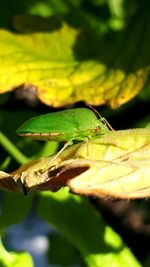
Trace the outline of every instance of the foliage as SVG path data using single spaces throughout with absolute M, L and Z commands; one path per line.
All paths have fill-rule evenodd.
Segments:
M 149 112 L 150 92 L 149 77 L 150 63 L 149 52 L 150 42 L 149 25 L 150 19 L 149 15 L 150 7 L 149 1 L 107 0 L 74 0 L 62 1 L 46 0 L 42 1 L 30 0 L 1 0 L 0 5 L 0 129 L 0 146 L 1 150 L 0 167 L 1 189 L 20 192 L 1 192 L 1 207 L 0 224 L 2 240 L 0 247 L 0 266 L 34 266 L 30 254 L 26 252 L 10 252 L 5 249 L 5 233 L 8 226 L 21 222 L 33 211 L 34 196 L 38 196 L 37 214 L 44 220 L 55 227 L 63 236 L 50 239 L 53 245 L 48 253 L 60 255 L 61 266 L 71 266 L 74 262 L 81 266 L 85 265 L 90 267 L 113 266 L 150 266 L 149 254 L 140 255 L 132 253 L 128 247 L 132 247 L 129 241 L 125 244 L 122 230 L 118 235 L 115 231 L 120 223 L 116 223 L 117 227 L 111 227 L 110 221 L 103 217 L 104 209 L 97 202 L 94 206 L 87 196 L 76 196 L 68 192 L 67 188 L 54 192 L 40 192 L 46 185 L 41 186 L 44 175 L 48 170 L 51 177 L 64 179 L 61 185 L 53 183 L 58 187 L 50 188 L 53 179 L 45 187 L 54 191 L 65 185 L 69 186 L 71 191 L 78 194 L 90 195 L 89 182 L 91 187 L 93 177 L 94 186 L 100 186 L 101 193 L 105 191 L 105 196 L 114 196 L 130 198 L 127 188 L 134 192 L 133 197 L 148 196 L 148 180 L 150 156 L 149 143 L 149 124 L 150 117 Z M 69 104 L 79 107 L 89 104 L 95 105 L 111 123 L 115 129 L 143 127 L 148 129 L 140 129 L 111 132 L 96 140 L 89 141 L 89 148 L 87 143 L 76 144 L 66 150 L 57 158 L 56 169 L 52 168 L 49 156 L 56 153 L 60 145 L 56 142 L 40 142 L 18 137 L 14 131 L 26 120 L 34 116 L 55 111 L 54 108 L 67 108 Z M 149 201 L 137 202 L 138 209 L 145 211 L 144 216 L 149 219 Z M 23 195 L 20 181 L 27 181 L 30 191 L 38 191 L 27 196 Z M 74 160 L 77 167 L 82 163 L 86 165 L 88 160 L 88 170 L 84 169 L 82 179 L 75 169 Z M 65 180 L 68 173 L 73 175 L 74 179 Z M 48 257 L 50 262 L 58 263 L 53 256 Z M 60 241 L 62 252 L 56 250 Z M 125 172 L 121 178 L 120 168 Z M 37 172 L 44 168 L 43 175 Z M 119 180 L 123 180 L 123 184 L 118 185 Z M 108 105 L 100 108 L 102 104 Z M 62 253 L 66 248 L 67 253 Z

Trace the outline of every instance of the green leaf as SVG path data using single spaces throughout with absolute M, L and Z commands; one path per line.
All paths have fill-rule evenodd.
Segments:
M 42 193 L 39 207 L 39 215 L 44 219 L 55 226 L 58 230 L 64 234 L 69 241 L 77 247 L 81 254 L 87 266 L 94 267 L 99 267 L 103 266 L 107 267 L 112 266 L 118 267 L 122 266 L 132 266 L 136 267 L 140 266 L 130 251 L 123 243 L 120 237 L 108 226 L 104 223 L 100 215 L 90 204 L 87 199 L 78 196 L 74 196 L 68 193 L 67 190 L 63 189 L 56 193 L 48 192 Z M 59 256 L 59 250 L 58 252 L 58 258 Z
M 81 259 L 80 256 L 78 252 L 72 244 L 63 236 L 57 233 L 53 233 L 49 235 L 50 242 L 50 246 L 48 251 L 47 252 L 48 259 L 50 264 L 55 264 L 68 267 L 79 264 L 80 261 L 81 263 Z
M 20 266 L 32 267 L 34 266 L 33 263 L 31 256 L 26 252 L 10 252 L 6 251 L 6 250 L 3 245 L 1 241 L 0 242 L 0 266 L 3 267 L 22 267 Z
M 0 229 L 2 229 L 12 224 L 18 223 L 19 222 L 25 218 L 28 214 L 31 208 L 32 200 L 32 196 L 28 198 L 23 195 L 23 193 L 19 194 L 11 193 L 6 192 L 8 193 L 4 193 L 4 195 L 1 201 L 2 209 L 0 217 Z
M 75 29 L 63 23 L 61 27 L 50 32 L 44 33 L 15 34 L 2 30 L 0 32 L 1 37 L 0 44 L 0 60 L 2 68 L 0 70 L 0 83 L 1 93 L 6 92 L 23 84 L 27 87 L 32 84 L 36 88 L 39 99 L 45 103 L 56 107 L 61 106 L 79 101 L 84 101 L 89 104 L 98 105 L 106 103 L 115 108 L 125 103 L 138 94 L 146 82 L 149 76 L 150 64 L 149 50 L 150 44 L 149 30 L 150 20 L 149 14 L 150 8 L 149 2 L 145 1 L 135 14 L 127 29 L 123 31 L 121 35 L 118 33 L 107 33 L 110 39 L 109 42 L 105 35 L 100 37 L 96 33 L 82 29 Z M 90 45 L 87 46 L 87 40 L 90 40 Z

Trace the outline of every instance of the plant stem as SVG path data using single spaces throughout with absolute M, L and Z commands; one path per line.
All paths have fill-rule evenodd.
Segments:
M 21 153 L 13 144 L 1 131 L 0 133 L 0 143 L 4 148 L 18 163 L 22 165 L 23 164 L 27 163 L 30 160 L 25 156 L 23 156 L 25 155 Z

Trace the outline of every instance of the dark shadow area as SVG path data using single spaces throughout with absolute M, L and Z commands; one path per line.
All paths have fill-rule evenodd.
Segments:
M 77 38 L 76 42 L 74 46 L 74 55 L 78 61 L 93 59 L 103 64 L 108 68 L 114 70 L 119 69 L 124 71 L 127 73 L 133 72 L 144 68 L 149 65 L 150 61 L 149 51 L 150 43 L 150 33 L 149 29 L 150 21 L 149 16 L 150 8 L 150 4 L 146 1 L 141 3 L 141 5 L 128 24 L 126 29 L 119 31 L 114 32 L 110 30 L 109 32 L 100 36 L 96 35 L 95 33 L 85 29 L 81 30 Z
M 126 244 L 133 252 L 138 259 L 138 260 L 142 261 L 149 255 L 150 231 L 149 216 L 148 209 L 149 205 L 149 201 L 143 200 L 135 200 L 129 202 L 125 200 L 110 200 L 112 199 L 104 200 L 95 200 L 91 198 L 91 202 L 95 205 L 102 215 L 105 220 L 123 239 Z M 147 223 L 145 218 L 147 217 Z

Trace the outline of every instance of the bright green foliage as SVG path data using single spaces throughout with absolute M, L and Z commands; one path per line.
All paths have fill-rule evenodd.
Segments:
M 1 241 L 0 242 L 0 266 L 3 267 L 22 267 L 20 266 L 32 267 L 34 266 L 33 263 L 31 256 L 26 252 L 8 252 L 4 247 Z
M 79 250 L 87 266 L 92 267 L 108 267 L 113 266 L 118 267 L 122 266 L 123 267 L 140 267 L 139 263 L 136 260 L 130 251 L 123 243 L 121 239 L 110 227 L 105 224 L 100 215 L 91 205 L 86 198 L 82 198 L 78 196 L 71 195 L 68 191 L 63 189 L 56 193 L 49 192 L 41 194 L 39 210 L 39 215 L 51 224 L 52 224 L 67 237 L 68 240 L 76 246 Z M 58 255 L 59 257 L 59 250 Z
M 54 107 L 73 107 L 76 102 L 84 103 L 97 106 L 105 104 L 116 110 L 112 111 L 106 107 L 102 107 L 102 112 L 108 119 L 116 130 L 140 127 L 149 127 L 150 75 L 150 1 L 108 0 L 67 0 L 21 0 L 1 0 L 0 5 L 0 169 L 8 173 L 17 169 L 21 165 L 31 161 L 57 152 L 57 142 L 35 142 L 31 139 L 18 137 L 15 132 L 18 127 L 27 120 L 42 113 L 51 112 L 39 102 Z M 104 222 L 100 216 L 101 208 L 97 205 L 99 212 L 88 202 L 88 197 L 81 197 L 70 194 L 64 189 L 56 193 L 49 192 L 40 194 L 39 208 L 38 212 L 43 219 L 52 224 L 76 247 L 86 266 L 91 267 L 129 267 L 150 266 L 150 261 L 148 257 L 147 243 L 150 239 L 147 228 L 141 215 L 138 220 L 139 224 L 134 219 L 130 225 L 137 241 L 136 244 L 131 236 L 126 235 L 127 241 L 126 247 L 121 240 L 124 230 L 123 220 L 113 215 L 117 219 L 115 225 L 119 230 L 119 225 L 123 226 L 118 236 L 108 224 Z M 129 163 L 135 173 L 140 171 L 140 175 L 124 181 L 124 186 L 120 183 L 119 188 L 123 191 L 130 186 L 131 190 L 136 190 L 136 196 L 146 191 L 149 184 L 149 173 L 144 170 L 149 168 L 149 141 L 132 153 L 132 142 L 139 144 L 139 136 L 125 136 L 121 138 L 115 130 L 115 133 L 110 132 L 115 141 L 97 145 L 97 139 L 93 141 L 91 149 L 89 140 L 89 152 L 87 156 L 87 143 L 81 143 L 69 148 L 72 154 L 62 153 L 60 159 L 71 159 L 75 152 L 74 161 L 79 157 L 78 164 L 86 156 L 90 162 L 88 173 L 91 179 L 95 178 L 95 186 L 100 183 L 102 187 L 113 190 L 112 184 L 116 184 L 122 179 L 116 179 L 116 173 L 122 175 L 122 172 L 117 172 L 120 162 L 112 166 L 109 176 L 110 183 L 106 185 L 108 178 L 107 172 L 109 168 L 104 168 L 106 161 L 112 160 L 115 155 L 114 151 L 118 151 L 118 162 L 120 158 L 120 153 L 125 153 L 121 161 L 126 170 Z M 1 200 L 1 207 L 0 226 L 4 236 L 8 225 L 21 222 L 31 209 L 33 193 L 27 197 L 14 192 L 10 194 L 3 192 Z M 27 253 L 17 252 L 8 253 L 0 243 L 0 267 L 29 267 L 33 266 L 31 258 Z M 139 208 L 147 223 L 150 219 L 149 212 L 149 201 L 144 199 L 137 202 L 131 201 L 125 201 L 125 206 L 136 215 Z M 99 171 L 92 162 L 96 147 L 97 151 L 97 159 L 103 153 L 105 161 L 97 177 L 91 170 Z M 40 183 L 42 165 L 37 177 L 36 169 L 30 167 L 30 173 L 25 172 L 29 181 L 33 174 L 35 183 Z M 63 251 L 66 247 L 62 242 L 60 255 L 56 245 L 53 249 L 61 262 Z M 136 251 L 134 256 L 130 251 L 127 246 Z M 107 134 L 100 137 L 100 144 L 103 137 L 107 139 Z M 144 259 L 139 264 L 135 258 Z M 65 140 L 70 140 L 70 136 L 64 135 Z M 141 129 L 141 136 L 144 140 L 144 131 Z M 40 126 L 35 125 L 34 129 L 38 131 Z M 68 254 L 75 255 L 72 251 L 68 249 Z M 62 168 L 57 171 L 61 176 Z M 147 256 L 147 265 L 143 264 Z M 51 168 L 52 176 L 56 173 Z M 110 204 L 116 208 L 117 203 Z M 83 183 L 75 185 L 83 187 Z M 80 175 L 81 183 L 84 176 Z M 136 202 L 136 209 L 132 208 Z M 127 223 L 129 217 L 124 219 Z M 107 179 L 102 182 L 102 177 Z M 144 188 L 141 192 L 141 184 Z M 117 186 L 115 192 L 119 192 Z M 146 243 L 144 237 L 144 232 L 146 236 Z M 44 167 L 48 166 L 49 160 Z M 136 254 L 137 248 L 140 253 Z M 144 86 L 144 90 L 139 93 Z

